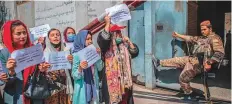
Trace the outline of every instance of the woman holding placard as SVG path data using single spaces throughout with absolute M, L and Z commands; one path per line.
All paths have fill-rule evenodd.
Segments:
M 55 80 L 59 79 L 59 82 L 65 85 L 66 85 L 66 89 L 60 91 L 54 95 L 45 100 L 45 104 L 71 104 L 71 101 L 73 92 L 73 88 L 70 74 L 68 70 L 68 69 L 63 70 L 61 69 L 62 70 L 57 70 L 48 72 L 48 76 L 53 80 Z M 48 34 L 46 38 L 46 47 L 44 51 L 45 52 L 54 52 L 67 51 L 69 50 L 65 47 L 61 37 L 60 31 L 57 29 L 52 28 L 48 33 Z M 69 61 L 72 62 L 72 55 L 69 55 L 68 58 Z
M 103 97 L 106 104 L 133 104 L 133 95 L 132 93 L 133 89 L 132 76 L 131 59 L 137 56 L 139 52 L 137 45 L 136 45 L 130 41 L 130 39 L 122 34 L 121 30 L 125 28 L 125 26 L 119 26 L 115 24 L 114 25 L 110 23 L 111 20 L 108 14 L 105 18 L 105 24 L 106 22 L 105 29 L 101 32 L 99 33 L 97 41 L 99 46 L 101 49 L 102 53 L 102 57 L 104 61 L 104 66 L 105 64 L 103 71 L 105 71 L 103 74 L 102 85 L 103 91 Z
M 39 37 L 37 43 L 35 44 L 41 44 L 44 50 L 46 48 L 45 39 L 45 37 Z
M 74 51 L 73 57 L 73 61 L 72 74 L 74 81 L 74 87 L 73 104 L 98 104 L 99 102 L 99 93 L 98 95 L 99 89 L 98 91 L 99 86 L 99 82 L 98 71 L 101 71 L 102 67 L 102 61 L 100 60 L 98 61 L 93 65 L 89 67 L 88 66 L 88 62 L 80 59 L 75 53 L 78 52 L 88 46 L 92 44 L 92 37 L 90 32 L 86 30 L 81 30 L 76 36 L 74 42 L 74 46 L 73 53 Z M 96 50 L 100 55 L 100 49 L 98 48 Z
M 73 47 L 73 45 L 74 39 L 76 35 L 76 32 L 75 31 L 72 27 L 68 27 L 64 30 L 63 34 L 66 48 L 70 49 L 71 51 Z
M 0 65 L 1 63 L 0 68 L 1 66 L 0 71 L 0 91 L 1 89 L 0 94 L 1 94 L 0 97 L 1 97 L 0 99 L 0 103 L 3 104 L 4 102 L 3 96 L 5 84 L 6 80 L 7 82 L 8 77 L 7 73 L 5 72 L 7 72 L 6 65 L 8 59 L 10 55 L 10 54 L 7 49 L 2 42 L 2 32 L 1 34 L 0 38 L 1 36 L 0 42 L 1 40 L 0 45 L 0 61 L 1 61 Z M 1 30 L 3 31 L 2 28 Z
M 72 53 L 73 47 L 74 37 L 75 39 L 76 34 L 75 29 L 71 27 L 67 27 L 64 31 L 63 33 L 64 39 L 64 43 L 66 48 L 69 49 L 70 53 Z M 71 78 L 73 87 L 74 85 L 74 81 L 72 77 Z M 68 71 L 71 73 L 71 70 Z
M 8 73 L 7 71 L 8 76 L 5 87 L 4 92 L 4 103 L 7 104 L 29 104 L 31 103 L 30 99 L 27 98 L 22 94 L 25 87 L 27 83 L 29 76 L 29 75 L 33 73 L 37 65 L 26 68 L 21 72 L 17 73 L 15 73 L 15 69 L 16 63 L 15 59 L 11 58 L 9 58 L 6 64 L 6 68 L 8 69 Z M 11 53 L 16 50 L 27 48 L 33 46 L 33 45 L 30 40 L 27 28 L 25 24 L 18 20 L 13 20 L 15 21 L 7 21 L 3 26 L 3 42 L 6 47 L 10 53 Z M 41 64 L 40 64 L 38 69 L 41 71 L 45 71 L 49 66 L 44 66 Z

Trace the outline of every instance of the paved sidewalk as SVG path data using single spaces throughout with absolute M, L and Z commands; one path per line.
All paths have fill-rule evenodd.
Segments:
M 204 103 L 201 101 L 197 102 L 191 101 L 187 102 L 182 100 L 182 98 L 176 96 L 179 92 L 168 89 L 162 88 L 156 88 L 152 90 L 149 90 L 145 88 L 146 87 L 140 85 L 134 84 L 134 98 L 135 104 L 195 104 Z M 215 102 L 214 100 L 214 104 L 230 104 L 231 102 L 231 68 L 227 67 L 222 67 L 218 70 L 214 71 L 215 74 L 216 72 L 216 77 L 214 78 L 208 78 L 208 83 L 211 95 L 211 98 L 215 100 L 220 100 L 229 102 L 230 103 Z M 191 86 L 199 91 L 203 91 L 202 79 L 200 77 L 196 77 L 191 83 Z
M 182 98 L 178 97 L 177 98 L 178 91 L 168 90 L 170 89 L 157 88 L 153 90 L 146 89 L 145 87 L 140 85 L 134 84 L 134 100 L 135 104 L 202 104 L 206 103 L 206 102 L 202 100 L 198 101 L 184 101 Z M 214 101 L 214 104 L 229 104 L 231 103 L 226 103 L 218 102 Z

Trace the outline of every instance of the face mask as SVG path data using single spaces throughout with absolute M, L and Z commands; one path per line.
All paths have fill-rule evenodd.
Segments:
M 121 43 L 122 42 L 122 38 L 116 38 L 115 41 L 117 45 Z
M 67 41 L 69 42 L 73 42 L 75 37 L 75 34 L 68 34 L 67 37 Z

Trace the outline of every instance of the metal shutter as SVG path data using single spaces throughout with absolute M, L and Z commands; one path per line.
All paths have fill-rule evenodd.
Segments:
M 187 30 L 187 34 L 193 36 L 199 35 L 197 33 L 197 11 L 198 5 L 196 1 L 188 1 L 188 19 Z

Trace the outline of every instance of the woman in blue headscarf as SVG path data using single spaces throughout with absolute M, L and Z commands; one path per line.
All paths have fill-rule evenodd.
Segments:
M 101 68 L 102 61 L 100 60 L 90 67 L 88 67 L 88 62 L 86 61 L 80 61 L 79 57 L 74 54 L 73 55 L 73 61 L 72 74 L 74 81 L 74 87 L 73 104 L 98 104 L 99 102 L 99 98 L 98 91 L 99 93 L 98 87 L 99 89 L 99 84 L 98 79 L 99 81 L 98 72 L 99 71 L 101 71 L 102 67 Z M 92 44 L 92 37 L 90 32 L 86 30 L 82 30 L 77 34 L 75 38 L 74 43 L 73 53 L 77 52 Z M 101 49 L 97 48 L 97 51 L 100 55 L 100 50 Z
M 8 77 L 7 72 L 8 68 L 7 70 L 6 65 L 8 59 L 10 55 L 10 54 L 8 50 L 2 42 L 2 35 L 3 31 L 0 36 L 0 63 L 2 67 L 2 69 L 0 71 L 0 104 L 3 104 L 4 103 L 3 94 L 5 86 L 5 82 L 6 84 Z M 4 30 L 2 29 L 1 29 L 2 31 Z

